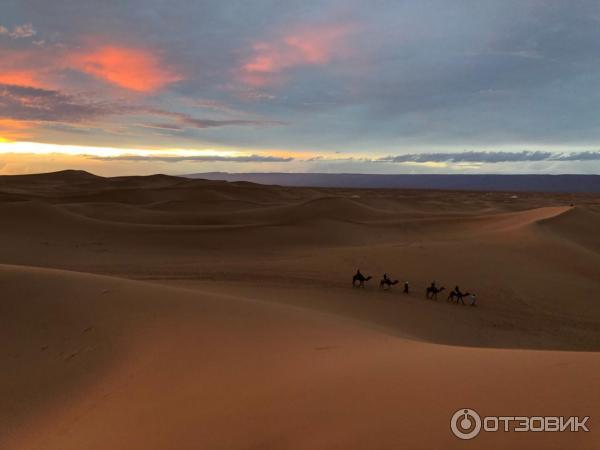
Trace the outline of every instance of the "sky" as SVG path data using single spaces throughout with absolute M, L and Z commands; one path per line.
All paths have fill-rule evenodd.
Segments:
M 511 0 L 332 0 L 224 0 L 0 0 L 0 174 L 30 173 L 81 168 L 101 175 L 216 172 L 479 173 L 600 173 L 600 1 Z

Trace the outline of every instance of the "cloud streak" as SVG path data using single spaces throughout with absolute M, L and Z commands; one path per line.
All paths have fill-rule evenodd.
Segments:
M 197 118 L 185 113 L 171 112 L 158 109 L 150 109 L 147 111 L 160 115 L 173 118 L 181 125 L 200 129 L 225 127 L 228 126 L 266 126 L 283 125 L 285 122 L 265 119 L 215 119 Z
M 470 151 L 466 152 L 446 153 L 415 153 L 384 157 L 372 160 L 374 162 L 401 163 L 485 163 L 528 162 L 551 161 L 600 161 L 600 151 L 571 152 L 561 153 L 557 153 L 541 151 L 502 152 L 498 151 Z

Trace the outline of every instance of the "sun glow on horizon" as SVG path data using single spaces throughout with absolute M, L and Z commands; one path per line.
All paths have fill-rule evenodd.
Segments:
M 133 155 L 138 156 L 216 156 L 231 157 L 243 155 L 247 153 L 231 150 L 218 150 L 210 148 L 204 149 L 158 149 L 152 150 L 142 149 L 88 146 L 57 144 L 17 141 L 13 141 L 6 139 L 0 138 L 0 154 L 29 154 L 38 155 L 61 154 L 76 156 L 110 157 L 129 156 Z
M 101 176 L 144 175 L 159 173 L 179 174 L 207 171 L 229 171 L 230 164 L 251 171 L 287 171 L 289 162 L 294 161 L 300 164 L 308 163 L 305 158 L 310 157 L 309 153 L 294 153 L 283 150 L 225 149 L 206 148 L 202 149 L 160 148 L 121 148 L 101 146 L 69 145 L 5 140 L 0 139 L 0 174 L 5 175 L 52 172 L 57 170 L 74 169 L 84 170 Z

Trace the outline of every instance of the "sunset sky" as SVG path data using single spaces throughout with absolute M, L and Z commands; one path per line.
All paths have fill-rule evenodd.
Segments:
M 600 173 L 600 1 L 509 0 L 435 1 L 373 1 L 95 0 L 0 0 L 0 174 L 25 173 L 77 168 L 104 175 L 230 171 L 409 173 Z

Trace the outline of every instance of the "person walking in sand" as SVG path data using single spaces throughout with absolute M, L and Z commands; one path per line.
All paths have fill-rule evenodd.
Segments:
M 473 292 L 470 296 L 470 301 L 471 299 L 470 305 L 472 306 L 476 306 L 476 300 L 477 300 L 475 292 L 474 294 Z
M 408 294 L 409 294 L 409 285 L 407 280 L 406 282 L 405 280 L 404 285 L 403 293 Z

